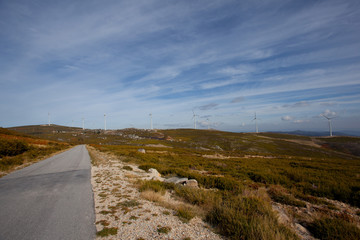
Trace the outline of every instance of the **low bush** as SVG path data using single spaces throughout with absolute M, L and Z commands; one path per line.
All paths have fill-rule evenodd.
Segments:
M 196 215 L 193 212 L 193 210 L 191 208 L 184 205 L 180 206 L 179 206 L 177 210 L 176 216 L 178 216 L 183 222 L 187 223 Z
M 15 139 L 0 139 L 0 158 L 6 156 L 15 156 L 21 154 L 30 149 L 29 145 L 25 142 Z
M 288 229 L 277 222 L 277 218 L 272 212 L 270 204 L 259 198 L 253 197 L 249 197 L 233 196 L 215 205 L 213 209 L 207 215 L 206 220 L 219 229 L 220 232 L 231 239 L 249 239 L 253 240 L 262 239 L 273 239 L 276 235 L 276 239 L 298 239 L 296 235 Z
M 360 239 L 360 229 L 355 225 L 345 221 L 341 219 L 325 218 L 320 218 L 309 224 L 308 228 L 310 232 L 315 236 L 313 237 L 319 238 L 325 240 L 356 240 Z
M 201 189 L 195 189 L 190 187 L 182 186 L 175 186 L 174 191 L 177 196 L 183 199 L 187 202 L 191 204 L 197 205 L 207 209 L 210 208 L 215 205 L 216 202 L 220 201 L 221 197 L 221 194 L 214 191 Z
M 304 202 L 297 199 L 293 196 L 291 195 L 284 189 L 280 186 L 271 186 L 269 190 L 268 189 L 268 193 L 271 199 L 276 202 L 288 205 L 299 207 L 306 207 L 306 205 Z

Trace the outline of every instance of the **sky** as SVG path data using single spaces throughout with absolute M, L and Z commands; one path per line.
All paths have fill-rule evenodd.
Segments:
M 52 124 L 82 127 L 82 117 L 86 128 L 104 128 L 104 113 L 108 129 L 134 128 L 150 128 L 150 112 L 154 128 L 194 128 L 194 115 L 198 128 L 242 132 L 256 131 L 254 117 L 256 113 L 259 131 L 328 131 L 328 121 L 322 115 L 332 118 L 333 131 L 360 131 L 360 0 L 266 0 L 228 0 L 210 1 L 140 0 L 127 1 L 109 0 L 64 0 L 60 1 L 38 0 L 0 0 L 0 126 L 7 127 L 48 123 L 48 115 Z

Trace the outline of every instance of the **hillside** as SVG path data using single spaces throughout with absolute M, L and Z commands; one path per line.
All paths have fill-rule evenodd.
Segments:
M 48 139 L 74 143 L 89 143 L 99 151 L 115 155 L 122 161 L 137 165 L 141 169 L 146 170 L 156 168 L 165 178 L 174 176 L 196 179 L 201 189 L 195 192 L 156 181 L 143 182 L 140 190 L 159 192 L 167 192 L 201 210 L 200 217 L 218 229 L 219 232 L 231 239 L 272 239 L 276 235 L 280 239 L 310 239 L 333 235 L 337 239 L 358 239 L 360 235 L 360 177 L 360 160 L 359 155 L 360 137 L 312 137 L 275 133 L 235 133 L 210 130 L 177 129 L 173 130 L 151 130 L 129 129 L 104 131 L 100 130 L 86 130 L 57 126 L 30 126 L 13 128 L 18 131 Z M 188 214 L 195 215 L 199 213 L 194 212 Z
M 69 143 L 62 143 L 39 138 L 21 133 L 2 128 L 0 128 L 0 177 L 20 167 L 26 166 L 43 158 L 61 150 L 65 149 L 69 147 Z

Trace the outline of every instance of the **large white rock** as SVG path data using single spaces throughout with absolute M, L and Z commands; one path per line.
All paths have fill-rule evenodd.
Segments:
M 148 171 L 148 172 L 150 175 L 149 174 L 149 179 L 154 180 L 162 180 L 161 174 L 155 169 L 154 168 L 150 168 Z

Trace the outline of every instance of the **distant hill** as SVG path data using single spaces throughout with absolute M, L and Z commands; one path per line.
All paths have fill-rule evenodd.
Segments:
M 322 132 L 312 131 L 307 131 L 297 130 L 295 131 L 269 131 L 272 133 L 279 133 L 295 135 L 306 136 L 318 137 L 329 136 L 329 132 L 327 131 Z M 340 132 L 333 132 L 333 136 L 360 136 L 360 131 L 342 131 Z
M 129 129 L 109 130 L 105 131 L 100 129 L 85 129 L 55 125 L 33 125 L 31 126 L 21 126 L 9 128 L 10 129 L 25 134 L 50 140 L 65 142 L 73 144 L 125 145 L 140 145 L 153 144 L 158 140 L 166 144 L 167 143 L 188 148 L 201 149 L 211 149 L 215 151 L 240 151 L 246 154 L 264 154 L 269 155 L 273 154 L 288 155 L 321 155 L 326 156 L 330 154 L 341 158 L 344 157 L 343 153 L 355 156 L 360 156 L 360 137 L 340 136 L 335 132 L 332 138 L 327 137 L 327 133 L 298 131 L 288 132 L 273 132 L 254 134 L 256 133 L 237 133 L 212 130 L 179 129 L 157 130 L 150 130 L 130 128 Z

